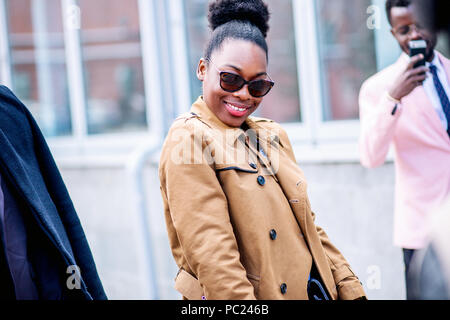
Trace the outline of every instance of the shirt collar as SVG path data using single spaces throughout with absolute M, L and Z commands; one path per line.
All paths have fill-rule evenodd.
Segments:
M 429 65 L 431 64 L 435 65 L 437 68 L 438 69 L 442 69 L 443 67 L 440 57 L 440 55 L 438 51 L 434 50 L 434 57 L 431 63 L 427 61 L 426 64 L 427 67 L 431 66 Z M 407 64 L 410 60 L 410 57 L 404 52 L 401 53 L 400 59 L 403 63 Z
M 437 70 L 439 70 L 443 71 L 443 66 L 439 56 L 438 52 L 435 51 L 434 53 L 434 57 L 431 63 L 430 62 L 426 62 L 426 66 L 429 67 L 430 67 L 431 64 L 435 66 L 436 66 Z

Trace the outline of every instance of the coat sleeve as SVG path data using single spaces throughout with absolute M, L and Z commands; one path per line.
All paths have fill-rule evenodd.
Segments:
M 370 168 L 381 166 L 384 163 L 389 150 L 390 145 L 393 140 L 395 129 L 402 112 L 402 107 L 401 103 L 397 105 L 397 111 L 393 114 L 396 103 L 388 99 L 387 91 L 383 91 L 377 90 L 373 82 L 369 80 L 362 85 L 359 98 L 360 118 L 361 129 L 359 143 L 361 165 Z
M 255 299 L 254 288 L 247 278 L 246 271 L 240 261 L 240 255 L 230 219 L 226 197 L 217 178 L 214 167 L 205 155 L 208 149 L 203 138 L 196 134 L 194 127 L 187 124 L 187 126 L 172 128 L 169 134 L 162 152 L 159 170 L 163 200 L 167 205 L 169 214 L 170 223 L 167 224 L 175 229 L 169 230 L 169 234 L 175 232 L 183 257 L 200 283 L 207 299 L 234 300 Z M 177 144 L 176 137 L 182 137 Z M 186 153 L 191 154 L 186 158 Z

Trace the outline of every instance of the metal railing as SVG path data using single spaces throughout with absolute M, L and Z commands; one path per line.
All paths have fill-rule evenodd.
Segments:
M 145 256 L 140 259 L 140 269 L 143 270 L 143 277 L 142 281 L 148 285 L 146 290 L 148 290 L 147 294 L 149 299 L 159 300 L 160 298 L 156 268 L 156 262 L 155 245 L 152 240 L 152 235 L 150 229 L 150 211 L 146 199 L 144 178 L 144 168 L 149 159 L 156 155 L 160 151 L 162 144 L 162 140 L 157 137 L 149 137 L 149 141 L 141 145 L 132 152 L 126 165 L 126 171 L 131 191 L 132 200 L 135 205 L 135 209 L 138 214 L 137 221 L 140 226 L 140 237 L 138 237 L 138 252 L 143 252 Z

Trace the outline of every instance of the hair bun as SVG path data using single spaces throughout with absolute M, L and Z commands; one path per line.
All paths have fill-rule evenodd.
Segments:
M 261 0 L 216 0 L 209 4 L 209 10 L 208 19 L 210 28 L 214 31 L 218 27 L 226 23 L 234 20 L 247 21 L 256 26 L 262 33 L 265 38 L 269 29 L 268 21 L 270 16 L 267 5 Z

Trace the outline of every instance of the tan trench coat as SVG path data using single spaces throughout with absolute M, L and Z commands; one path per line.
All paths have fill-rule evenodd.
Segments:
M 306 182 L 303 174 L 296 162 L 291 145 L 286 134 L 277 123 L 266 119 L 250 117 L 245 122 L 254 134 L 249 135 L 241 129 L 228 127 L 214 116 L 201 97 L 193 105 L 190 113 L 179 117 L 172 125 L 162 151 L 159 172 L 167 227 L 171 248 L 176 262 L 180 269 L 175 281 L 175 286 L 185 299 L 214 299 L 229 300 L 252 299 L 270 300 L 275 299 L 307 299 L 306 283 L 313 260 L 332 299 L 355 299 L 365 296 L 362 285 L 341 253 L 332 245 L 324 231 L 314 224 L 314 214 L 311 210 L 306 190 Z M 263 152 L 254 147 L 253 141 L 259 141 Z

